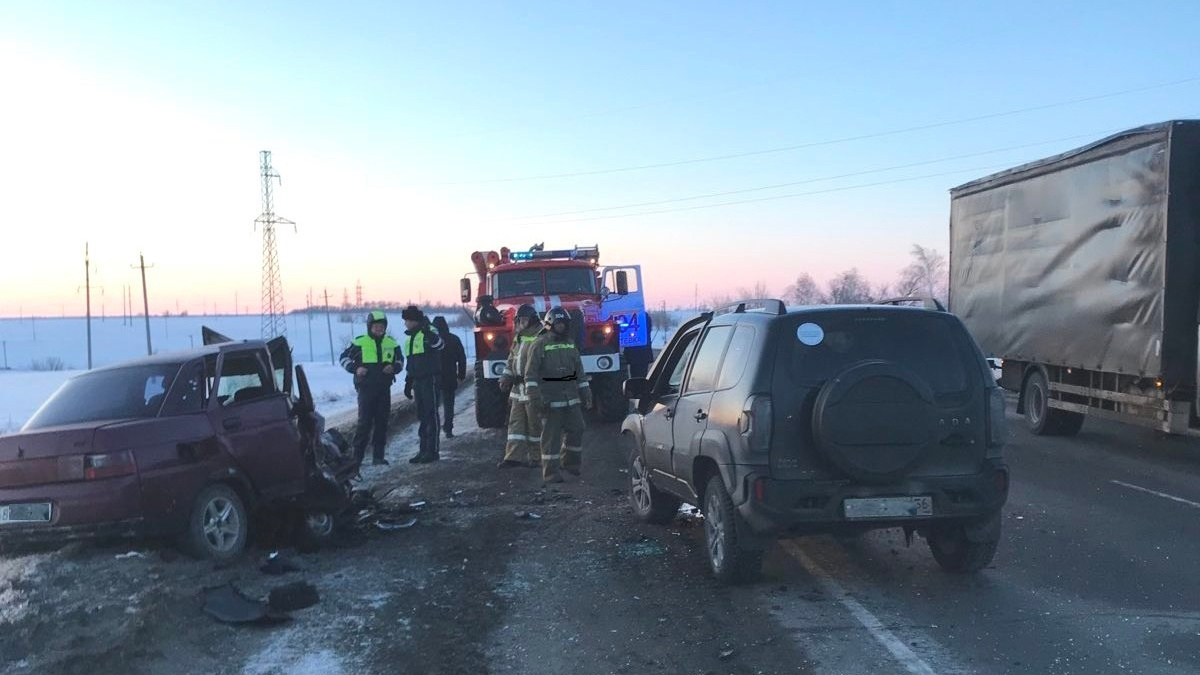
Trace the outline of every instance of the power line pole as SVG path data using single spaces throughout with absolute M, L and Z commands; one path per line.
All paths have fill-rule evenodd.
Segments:
M 93 362 L 92 341 L 90 298 L 90 264 L 88 243 L 85 241 L 85 280 L 87 339 L 87 356 L 88 370 L 92 369 Z
M 327 287 L 324 291 L 325 309 L 327 321 L 327 327 L 329 339 L 329 345 L 331 365 L 335 364 L 334 357 L 332 335 L 331 322 L 329 308 L 329 297 Z
M 139 265 L 131 265 L 131 268 L 140 269 L 143 291 L 145 325 L 147 350 L 147 355 L 152 355 L 150 320 L 148 308 L 148 297 L 145 271 L 147 267 L 153 267 L 153 265 L 147 266 L 144 262 L 144 258 L 143 254 L 139 253 Z M 131 317 L 132 315 L 132 304 L 131 306 Z
M 276 215 L 273 210 L 272 179 L 281 180 L 280 176 L 272 167 L 270 150 L 260 151 L 262 187 L 262 213 L 256 218 L 255 223 L 262 226 L 263 234 L 261 295 L 262 303 L 262 325 L 261 332 L 263 340 L 286 334 L 286 316 L 280 275 L 278 253 L 276 243 L 275 226 L 290 224 L 295 228 L 294 222 Z
M 313 345 L 312 320 L 313 300 L 311 286 L 306 297 L 306 313 L 308 332 L 308 338 L 310 345 L 310 361 L 315 363 L 315 355 Z

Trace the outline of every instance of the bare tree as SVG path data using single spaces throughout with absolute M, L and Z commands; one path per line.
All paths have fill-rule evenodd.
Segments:
M 802 272 L 797 277 L 794 283 L 789 286 L 785 292 L 785 298 L 797 305 L 810 305 L 827 303 L 827 299 L 811 275 L 806 272 Z
M 899 295 L 930 297 L 946 302 L 948 283 L 948 270 L 946 258 L 935 249 L 914 244 L 910 252 L 913 261 L 901 272 L 896 289 Z
M 738 294 L 741 299 L 762 299 L 771 297 L 771 293 L 766 284 L 761 281 L 756 281 L 753 288 L 739 287 Z
M 834 304 L 848 304 L 872 302 L 874 298 L 869 282 L 863 277 L 856 267 L 838 274 L 828 282 L 830 302 Z

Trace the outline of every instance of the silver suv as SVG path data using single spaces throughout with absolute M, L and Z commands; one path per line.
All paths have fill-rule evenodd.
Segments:
M 944 311 L 885 305 L 822 306 L 788 312 L 781 301 L 768 300 L 701 315 L 681 325 L 646 377 L 626 380 L 625 396 L 636 400 L 636 409 L 622 424 L 622 438 L 629 453 L 631 500 L 636 516 L 645 522 L 669 523 L 683 502 L 700 506 L 705 519 L 706 553 L 713 574 L 722 582 L 757 578 L 764 550 L 777 537 L 814 533 L 852 533 L 897 526 L 924 536 L 938 565 L 951 572 L 976 572 L 991 563 L 1000 537 L 1000 511 L 1008 495 L 1009 471 L 1001 455 L 1005 437 L 1004 400 L 977 345 L 957 318 Z

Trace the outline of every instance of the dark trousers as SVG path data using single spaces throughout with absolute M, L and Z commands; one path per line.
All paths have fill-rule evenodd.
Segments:
M 360 463 L 363 461 L 368 440 L 372 443 L 374 461 L 383 460 L 391 405 L 389 388 L 363 388 L 358 392 L 358 419 L 354 439 L 354 448 L 356 457 Z
M 445 432 L 450 433 L 453 431 L 453 426 L 455 410 L 455 401 L 457 385 L 457 381 L 452 379 L 443 380 L 439 390 L 442 406 L 442 427 Z
M 438 384 L 436 378 L 422 378 L 413 382 L 413 393 L 418 415 L 420 447 L 419 454 L 427 456 L 438 457 L 440 448 L 440 424 L 439 415 Z

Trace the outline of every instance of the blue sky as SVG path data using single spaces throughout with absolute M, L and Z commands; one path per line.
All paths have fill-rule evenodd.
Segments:
M 1119 129 L 1175 118 L 1200 116 L 1199 3 L 1158 3 L 1152 15 L 1115 2 L 646 3 L 642 2 L 285 3 L 15 2 L 0 6 L 0 85 L 10 94 L 0 112 L 0 219 L 10 243 L 0 253 L 0 314 L 81 312 L 82 244 L 88 240 L 112 314 L 140 249 L 153 262 L 151 311 L 255 305 L 259 281 L 257 150 L 270 149 L 282 176 L 276 210 L 300 225 L 279 235 L 288 306 L 304 305 L 306 290 L 327 287 L 335 297 L 361 280 L 367 298 L 451 300 L 475 249 L 599 243 L 604 262 L 643 264 L 649 299 L 674 306 L 764 283 L 777 294 L 802 270 L 822 281 L 854 265 L 878 283 L 895 278 L 913 242 L 945 250 L 949 188 L 989 172 L 1077 146 Z M 787 187 L 624 209 L 610 207 L 783 185 Z M 795 146 L 808 146 L 717 161 L 691 161 Z M 710 208 L 714 203 L 818 193 Z M 645 164 L 677 165 L 615 172 Z

